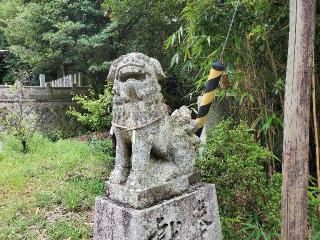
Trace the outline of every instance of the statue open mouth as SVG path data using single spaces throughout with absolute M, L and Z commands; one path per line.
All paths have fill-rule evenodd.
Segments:
M 142 72 L 129 72 L 121 73 L 119 74 L 119 78 L 121 82 L 125 82 L 130 79 L 138 80 L 142 81 L 146 79 L 146 73 L 141 71 Z
M 121 82 L 125 82 L 130 79 L 138 80 L 142 80 L 141 81 L 146 79 L 146 73 L 145 68 L 143 65 L 130 63 L 131 64 L 126 64 L 122 66 L 118 69 L 118 75 L 119 79 Z

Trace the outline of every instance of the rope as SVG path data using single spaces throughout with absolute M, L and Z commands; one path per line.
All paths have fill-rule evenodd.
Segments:
M 211 105 L 215 97 L 215 91 L 218 86 L 222 76 L 225 70 L 225 66 L 223 64 L 223 56 L 230 34 L 235 18 L 238 8 L 240 4 L 240 0 L 238 0 L 236 4 L 234 12 L 231 21 L 225 41 L 223 45 L 223 46 L 219 62 L 213 62 L 211 68 L 207 83 L 206 84 L 205 90 L 200 103 L 196 121 L 197 121 L 198 128 L 196 132 L 196 135 L 200 137 L 206 121 L 207 119 L 207 114 L 209 113 Z
M 112 125 L 118 128 L 126 129 L 124 130 L 127 131 L 139 129 L 143 128 L 153 123 L 158 121 L 162 118 L 169 112 L 169 108 L 167 108 L 165 112 L 157 118 L 153 119 L 150 121 L 141 125 L 130 127 L 119 125 L 113 122 Z
M 224 53 L 225 51 L 226 45 L 230 36 L 230 34 L 235 18 L 236 14 L 238 10 L 238 8 L 240 4 L 240 0 L 238 0 L 236 5 L 235 8 L 233 15 L 228 31 L 225 41 L 223 45 L 222 51 L 220 56 L 220 60 L 222 63 Z
M 196 121 L 197 121 L 198 128 L 196 134 L 196 135 L 200 137 L 206 121 L 207 119 L 207 114 L 209 113 L 211 105 L 215 97 L 215 91 L 219 84 L 221 77 L 224 72 L 225 68 L 225 66 L 219 62 L 213 62 L 211 68 L 210 73 L 208 77 L 208 81 L 206 82 L 206 86 L 202 97 L 199 106 L 199 108 Z

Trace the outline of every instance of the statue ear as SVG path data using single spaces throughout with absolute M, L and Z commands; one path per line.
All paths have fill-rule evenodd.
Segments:
M 116 74 L 118 63 L 122 60 L 124 56 L 119 57 L 118 59 L 114 60 L 109 70 L 109 73 L 107 77 L 107 81 L 113 82 L 115 80 Z
M 113 64 L 112 64 L 109 70 L 108 76 L 107 77 L 107 81 L 109 82 L 113 82 L 115 79 L 116 69 L 117 67 Z
M 153 58 L 150 58 L 150 60 L 153 65 L 157 76 L 159 80 L 166 78 L 165 74 L 164 74 L 163 70 L 159 61 Z

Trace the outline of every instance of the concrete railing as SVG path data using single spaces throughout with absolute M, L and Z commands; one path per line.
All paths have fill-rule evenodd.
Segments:
M 75 134 L 82 128 L 80 124 L 72 118 L 66 113 L 73 104 L 72 98 L 74 94 L 81 95 L 88 95 L 89 88 L 85 86 L 81 86 L 81 81 L 79 81 L 79 76 L 75 75 L 70 77 L 66 77 L 50 82 L 45 82 L 45 76 L 40 74 L 40 86 L 24 86 L 21 88 L 15 90 L 13 86 L 7 85 L 0 85 L 0 118 L 2 113 L 6 113 L 9 109 L 13 110 L 23 106 L 23 114 L 29 115 L 31 112 L 37 116 L 37 131 L 56 134 L 57 132 L 62 131 L 69 135 Z M 0 144 L 0 152 L 1 150 L 1 142 Z
M 79 74 L 69 75 L 64 77 L 50 82 L 45 82 L 45 75 L 41 74 L 39 77 L 40 81 L 40 86 L 23 86 L 23 99 L 26 101 L 71 101 L 74 94 L 87 95 L 89 86 L 82 86 L 82 76 L 78 73 Z M 13 92 L 11 85 L 0 85 L 0 108 L 3 104 L 7 104 L 22 99 L 18 99 Z
M 68 75 L 58 79 L 52 81 L 47 83 L 45 81 L 45 76 L 44 74 L 40 74 L 39 77 L 40 82 L 40 86 L 44 87 L 45 85 L 49 83 L 51 86 L 52 87 L 82 87 L 83 85 L 82 78 L 83 80 L 82 74 L 80 73 L 75 73 L 77 74 Z
M 67 88 L 65 87 L 50 87 L 48 84 L 47 87 L 33 86 L 25 86 L 23 89 L 23 101 L 31 101 L 29 102 L 38 101 L 44 102 L 49 101 L 70 101 L 71 103 L 72 98 L 75 94 L 82 95 L 88 95 L 88 87 Z M 0 86 L 0 109 L 3 104 L 14 103 L 12 102 L 22 101 L 21 97 L 17 97 L 12 91 L 11 86 Z
M 76 87 L 81 87 L 83 86 L 83 82 L 82 80 L 83 78 L 81 73 L 75 73 L 77 74 L 67 75 L 61 78 L 54 80 L 50 82 L 45 82 L 46 78 L 44 74 L 40 74 L 39 77 L 40 83 L 40 87 L 44 87 L 49 84 L 52 87 Z

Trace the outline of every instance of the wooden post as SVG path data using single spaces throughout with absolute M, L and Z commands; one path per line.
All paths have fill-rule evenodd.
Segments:
M 281 240 L 302 240 L 306 239 L 307 233 L 307 193 L 309 169 L 309 131 L 310 109 L 310 92 L 312 76 L 313 71 L 312 66 L 314 46 L 315 26 L 315 0 L 290 0 L 290 23 L 289 44 L 286 81 L 284 118 L 283 166 L 282 205 L 282 219 Z
M 316 163 L 317 181 L 317 185 L 320 189 L 320 153 L 319 138 L 318 125 L 317 110 L 316 91 L 316 77 L 314 60 L 313 59 L 313 64 L 314 70 L 313 68 L 312 85 L 312 98 L 313 114 L 314 132 L 315 143 L 316 153 Z M 320 205 L 318 209 L 318 210 L 320 214 Z

